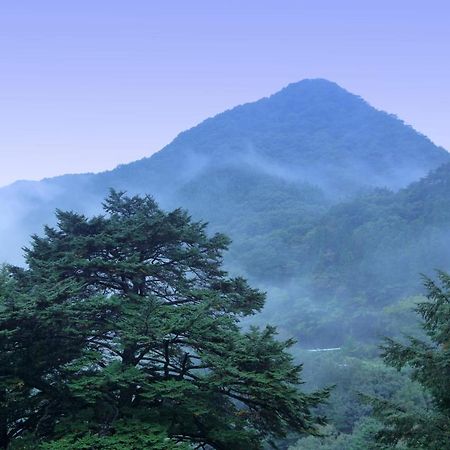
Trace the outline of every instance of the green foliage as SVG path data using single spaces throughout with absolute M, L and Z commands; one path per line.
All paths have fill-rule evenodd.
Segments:
M 450 267 L 450 261 L 447 250 L 450 201 L 450 166 L 446 165 L 432 173 L 427 177 L 396 193 L 383 190 L 374 191 L 331 208 L 305 238 L 299 256 L 314 263 L 312 276 L 315 282 L 311 286 L 318 295 L 331 291 L 338 294 L 341 299 L 360 297 L 365 299 L 366 306 L 387 304 L 401 296 L 418 294 L 421 285 L 417 282 L 417 275 L 426 268 L 431 271 L 435 267 Z
M 450 447 L 450 310 L 450 276 L 443 272 L 439 272 L 439 283 L 427 278 L 425 283 L 428 293 L 428 301 L 420 303 L 416 309 L 422 320 L 422 326 L 426 334 L 427 339 L 419 339 L 415 337 L 410 337 L 407 342 L 399 342 L 388 338 L 383 346 L 383 356 L 386 363 L 400 370 L 406 367 L 411 367 L 411 378 L 421 384 L 431 396 L 431 402 L 424 408 L 417 405 L 406 407 L 402 404 L 372 399 L 372 403 L 375 408 L 375 416 L 385 425 L 379 434 L 380 442 L 392 445 L 403 442 L 409 449 L 423 448 L 438 450 Z
M 240 329 L 239 320 L 262 309 L 265 296 L 240 277 L 232 278 L 221 268 L 223 251 L 228 247 L 228 239 L 220 233 L 208 238 L 204 223 L 194 222 L 182 209 L 164 213 L 151 198 L 129 197 L 113 191 L 104 204 L 105 215 L 90 218 L 71 212 L 58 211 L 56 228 L 46 227 L 44 237 L 34 236 L 31 247 L 26 250 L 27 268 L 9 267 L 3 271 L 0 295 L 1 421 L 1 445 L 16 444 L 32 435 L 46 450 L 106 448 L 110 449 L 179 448 L 181 444 L 220 449 L 260 449 L 266 439 L 283 436 L 289 431 L 314 435 L 322 420 L 311 413 L 311 408 L 318 405 L 328 394 L 327 389 L 306 394 L 299 391 L 301 369 L 287 352 L 294 342 L 276 340 L 274 327 Z
M 226 259 L 226 267 L 231 271 L 245 274 L 251 281 L 265 290 L 279 288 L 289 295 L 291 286 L 303 290 L 317 310 L 327 310 L 329 320 L 305 309 L 295 294 L 290 303 L 302 314 L 312 316 L 308 326 L 309 342 L 322 340 L 327 345 L 334 345 L 350 335 L 359 340 L 387 333 L 380 312 L 383 307 L 400 298 L 421 292 L 416 274 L 438 267 L 450 268 L 448 240 L 450 186 L 449 165 L 443 167 L 426 178 L 395 193 L 382 188 L 396 189 L 420 178 L 450 159 L 449 154 L 394 117 L 371 108 L 366 102 L 325 80 L 306 80 L 294 84 L 269 98 L 225 112 L 181 134 L 164 149 L 151 157 L 98 175 L 66 176 L 34 184 L 20 183 L 0 192 L 0 200 L 11 226 L 2 236 L 1 259 L 12 253 L 5 250 L 12 246 L 15 254 L 38 224 L 50 221 L 55 207 L 80 211 L 97 211 L 97 204 L 111 185 L 132 192 L 150 192 L 166 207 L 183 206 L 210 223 L 210 229 L 225 232 L 234 240 Z M 282 324 L 293 321 L 290 309 L 288 314 L 277 313 Z M 15 236 L 25 233 L 19 244 L 14 244 Z M 305 342 L 307 337 L 300 332 L 294 336 Z
M 246 248 L 245 257 L 238 256 L 230 263 L 243 268 L 252 279 L 271 293 L 266 309 L 268 317 L 305 345 L 330 347 L 342 345 L 349 336 L 360 342 L 376 344 L 381 335 L 395 336 L 416 325 L 417 319 L 411 312 L 400 308 L 400 303 L 423 292 L 418 274 L 439 267 L 450 269 L 450 254 L 447 249 L 450 236 L 448 229 L 450 205 L 450 165 L 445 165 L 422 180 L 396 193 L 383 190 L 374 191 L 330 207 L 323 203 L 316 209 L 317 215 L 301 212 L 300 205 L 294 206 L 285 213 L 280 212 L 280 218 L 285 219 L 286 227 L 277 227 L 284 236 L 272 245 L 265 246 L 259 243 L 273 242 L 271 232 L 260 235 L 258 243 L 230 229 L 236 248 Z M 252 208 L 248 207 L 246 217 L 253 218 Z M 279 278 L 280 268 L 283 268 L 284 278 Z M 396 302 L 398 307 L 389 310 Z
M 105 215 L 89 219 L 80 214 L 59 212 L 54 228 L 47 228 L 44 238 L 35 238 L 28 254 L 28 269 L 5 268 L 0 282 L 1 408 L 0 425 L 3 441 L 12 437 L 15 445 L 55 439 L 54 445 L 74 445 L 76 440 L 105 442 L 119 435 L 120 424 L 147 423 L 151 435 L 173 438 L 188 430 L 208 429 L 208 436 L 233 448 L 250 447 L 289 428 L 299 428 L 294 414 L 306 414 L 305 429 L 314 421 L 303 406 L 290 401 L 295 383 L 287 368 L 291 364 L 280 356 L 291 343 L 273 345 L 273 329 L 249 330 L 250 324 L 270 322 L 278 325 L 283 339 L 293 335 L 303 348 L 345 346 L 343 360 L 320 361 L 309 357 L 304 376 L 316 388 L 337 384 L 328 406 L 319 408 L 318 414 L 328 414 L 334 422 L 334 439 L 347 443 L 370 409 L 359 401 L 358 392 L 381 396 L 385 402 L 399 402 L 410 412 L 414 401 L 423 406 L 423 395 L 414 383 L 373 361 L 380 334 L 395 337 L 405 332 L 421 339 L 415 328 L 417 319 L 408 311 L 421 289 L 416 274 L 437 267 L 450 268 L 448 247 L 450 214 L 450 165 L 445 166 L 398 192 L 373 187 L 396 189 L 420 177 L 449 159 L 448 154 L 392 116 L 376 111 L 360 99 L 321 79 L 295 84 L 268 99 L 226 112 L 184 133 L 156 155 L 99 175 L 66 176 L 34 184 L 20 183 L 0 191 L 0 200 L 11 227 L 6 226 L 0 251 L 4 258 L 16 253 L 37 224 L 48 222 L 55 207 L 92 213 L 110 185 L 133 192 L 151 192 L 167 207 L 183 206 L 210 222 L 209 230 L 226 233 L 234 240 L 223 265 L 232 273 L 244 273 L 254 285 L 269 292 L 269 301 L 260 315 L 252 316 L 263 305 L 262 296 L 239 278 L 231 278 L 222 272 L 222 253 L 229 243 L 221 234 L 208 240 L 201 224 L 191 221 L 180 209 L 166 215 L 150 200 L 128 199 L 116 194 L 107 201 Z M 290 381 L 273 391 L 271 379 L 264 376 L 266 368 Z M 247 401 L 255 396 L 270 404 L 275 394 L 274 409 Z M 146 249 L 161 251 L 162 259 L 147 259 Z M 239 332 L 237 322 L 243 319 L 250 332 Z M 248 400 L 233 399 L 230 385 Z M 304 398 L 308 406 L 318 399 Z M 142 418 L 141 405 L 150 414 Z M 264 364 L 257 366 L 254 352 Z
M 376 437 L 382 425 L 372 418 L 362 418 L 356 425 L 351 434 L 339 433 L 333 427 L 329 426 L 325 428 L 323 437 L 314 437 L 312 436 L 300 439 L 296 445 L 289 447 L 289 450 L 379 450 L 386 450 L 391 448 L 377 442 Z M 400 446 L 396 446 L 397 450 L 402 450 L 406 447 Z
M 360 358 L 346 355 L 345 349 L 341 351 L 305 354 L 301 353 L 302 358 L 305 362 L 304 378 L 309 389 L 315 390 L 325 386 L 334 385 L 334 388 L 326 404 L 320 405 L 317 410 L 321 414 L 326 414 L 330 422 L 339 433 L 351 434 L 358 422 L 371 414 L 371 407 L 361 400 L 361 394 L 375 396 L 388 401 L 402 401 L 405 407 L 415 405 L 420 408 L 426 406 L 427 398 L 418 384 L 409 380 L 407 376 L 398 372 L 392 368 L 385 366 L 379 359 Z
M 167 430 L 160 426 L 139 421 L 133 421 L 117 420 L 114 426 L 114 435 L 104 435 L 94 434 L 86 430 L 85 433 L 75 432 L 55 441 L 41 445 L 42 450 L 118 450 L 131 449 L 136 450 L 143 449 L 166 450 L 186 450 L 192 447 L 170 438 L 167 434 Z

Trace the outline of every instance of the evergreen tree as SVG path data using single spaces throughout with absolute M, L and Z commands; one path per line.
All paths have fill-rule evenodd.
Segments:
M 280 342 L 275 339 L 276 331 L 273 327 L 241 331 L 238 320 L 260 310 L 264 303 L 264 293 L 250 287 L 244 279 L 230 277 L 222 268 L 222 256 L 229 243 L 225 236 L 218 234 L 208 238 L 205 223 L 192 221 L 186 212 L 179 209 L 165 214 L 150 197 L 131 197 L 112 191 L 104 204 L 105 215 L 90 218 L 71 212 L 57 211 L 57 227 L 46 227 L 44 237 L 34 236 L 30 248 L 26 250 L 26 268 L 9 267 L 3 271 L 0 292 L 0 403 L 0 447 L 23 445 L 29 440 L 44 449 L 170 449 L 174 448 L 261 449 L 264 442 L 292 431 L 308 434 L 317 434 L 316 425 L 323 422 L 309 411 L 327 396 L 327 390 L 306 394 L 299 390 L 301 366 L 295 365 L 287 351 L 293 341 Z
M 379 434 L 379 441 L 393 446 L 403 444 L 412 449 L 423 449 L 440 450 L 450 448 L 450 275 L 440 271 L 438 283 L 427 278 L 425 283 L 428 293 L 428 301 L 418 305 L 417 310 L 422 320 L 422 326 L 427 336 L 427 340 L 410 337 L 408 343 L 401 343 L 388 338 L 383 348 L 383 356 L 386 363 L 400 370 L 405 367 L 409 367 L 411 371 L 411 377 L 420 383 L 430 395 L 430 405 L 424 409 L 413 409 L 390 403 L 386 401 L 372 400 L 375 410 L 376 417 L 382 421 L 385 426 Z

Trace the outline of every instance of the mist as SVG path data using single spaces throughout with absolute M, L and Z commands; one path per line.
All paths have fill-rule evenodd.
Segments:
M 435 269 L 450 271 L 450 155 L 396 118 L 376 110 L 359 98 L 324 80 L 308 80 L 292 85 L 271 97 L 220 114 L 183 133 L 153 156 L 97 174 L 67 175 L 35 182 L 18 182 L 0 190 L 1 215 L 0 220 L 0 262 L 24 266 L 23 247 L 29 245 L 31 234 L 42 234 L 44 225 L 54 226 L 56 209 L 74 211 L 90 216 L 103 214 L 102 203 L 110 190 L 126 191 L 128 195 L 151 195 L 164 210 L 187 209 L 193 220 L 207 222 L 207 234 L 224 233 L 233 241 L 224 256 L 224 267 L 231 276 L 245 276 L 253 286 L 267 293 L 266 303 L 259 314 L 243 320 L 240 325 L 243 331 L 255 326 L 276 325 L 279 340 L 295 339 L 290 349 L 296 362 L 305 364 L 306 389 L 312 390 L 338 383 L 328 406 L 320 406 L 319 411 L 332 419 L 333 432 L 350 440 L 370 418 L 371 409 L 360 402 L 357 392 L 375 393 L 378 379 L 383 379 L 384 398 L 390 400 L 402 395 L 408 400 L 412 395 L 421 405 L 426 394 L 406 376 L 379 364 L 379 344 L 385 336 L 400 338 L 404 334 L 421 336 L 415 306 L 425 301 L 422 274 L 433 276 Z M 284 450 L 300 438 L 295 435 L 295 441 L 282 441 Z

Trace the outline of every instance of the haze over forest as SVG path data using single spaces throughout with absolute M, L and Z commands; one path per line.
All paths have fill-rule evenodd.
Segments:
M 223 266 L 233 276 L 244 276 L 252 286 L 268 293 L 266 303 L 260 314 L 243 318 L 242 328 L 269 323 L 277 326 L 280 339 L 294 338 L 297 342 L 291 349 L 297 361 L 303 363 L 307 392 L 336 385 L 328 402 L 313 409 L 330 420 L 323 438 L 291 433 L 275 441 L 280 448 L 305 449 L 409 448 L 404 440 L 380 444 L 376 437 L 383 423 L 370 415 L 375 408 L 362 401 L 359 393 L 420 408 L 430 407 L 428 393 L 407 375 L 384 365 L 379 358 L 379 347 L 382 337 L 400 338 L 402 333 L 423 336 L 413 309 L 426 295 L 421 274 L 436 277 L 435 269 L 450 272 L 450 154 L 392 114 L 377 110 L 361 98 L 325 79 L 307 79 L 291 84 L 268 97 L 225 111 L 178 135 L 172 142 L 153 155 L 99 174 L 64 175 L 39 181 L 20 181 L 0 189 L 0 203 L 3 212 L 0 222 L 0 261 L 24 266 L 22 247 L 29 247 L 27 261 L 32 270 L 41 270 L 39 251 L 48 252 L 60 234 L 48 230 L 45 238 L 43 226 L 83 227 L 83 218 L 71 225 L 69 216 L 54 215 L 56 209 L 90 216 L 102 214 L 102 203 L 112 189 L 130 196 L 150 195 L 164 211 L 185 208 L 195 221 L 206 221 L 208 237 L 221 232 L 232 239 Z M 267 449 L 276 443 L 266 440 Z

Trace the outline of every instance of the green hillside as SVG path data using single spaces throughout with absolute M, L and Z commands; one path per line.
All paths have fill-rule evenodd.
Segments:
M 373 335 L 378 333 L 379 308 L 420 291 L 419 272 L 429 272 L 438 267 L 445 269 L 450 265 L 448 231 L 448 165 L 425 177 L 428 172 L 450 160 L 450 155 L 392 115 L 376 110 L 359 97 L 326 80 L 305 80 L 291 85 L 271 96 L 222 113 L 179 135 L 173 142 L 151 157 L 99 174 L 68 175 L 36 182 L 19 182 L 0 190 L 0 202 L 5 213 L 0 223 L 0 235 L 4 244 L 0 250 L 0 259 L 19 263 L 20 248 L 27 244 L 30 234 L 40 231 L 42 224 L 52 222 L 55 208 L 70 209 L 90 214 L 97 212 L 102 199 L 110 188 L 153 195 L 164 208 L 185 207 L 197 218 L 209 221 L 211 231 L 225 232 L 233 241 L 226 263 L 231 271 L 242 272 L 266 289 L 277 293 L 269 297 L 268 312 L 274 307 L 283 330 L 296 329 L 296 316 L 284 317 L 279 308 L 283 297 L 290 307 L 297 306 L 311 312 L 312 330 L 301 332 L 300 337 L 316 335 L 323 317 L 327 317 L 321 341 L 340 341 L 348 335 L 368 334 L 365 327 L 347 327 L 349 323 L 364 323 L 359 314 L 367 315 Z M 335 315 L 343 314 L 350 306 L 357 316 L 337 321 Z
M 151 194 L 163 209 L 187 208 L 166 214 L 149 198 L 124 202 L 144 202 L 147 212 L 138 214 L 137 218 L 168 219 L 166 240 L 171 243 L 177 228 L 184 240 L 180 248 L 168 245 L 169 253 L 161 262 L 163 276 L 154 285 L 171 281 L 159 294 L 176 296 L 189 285 L 195 298 L 203 279 L 191 286 L 188 277 L 215 261 L 222 264 L 222 254 L 203 260 L 203 250 L 187 252 L 200 265 L 182 272 L 165 273 L 166 264 L 190 249 L 193 229 L 202 243 L 210 240 L 195 220 L 208 221 L 208 237 L 219 231 L 233 240 L 224 258 L 224 266 L 231 277 L 243 275 L 256 288 L 267 292 L 267 300 L 261 314 L 247 319 L 245 311 L 233 320 L 233 333 L 245 333 L 244 366 L 253 367 L 254 361 L 269 360 L 266 346 L 254 346 L 259 337 L 248 325 L 272 323 L 277 326 L 280 338 L 293 338 L 299 342 L 287 341 L 296 359 L 305 363 L 305 392 L 312 392 L 309 403 L 316 406 L 315 391 L 336 384 L 328 403 L 313 411 L 314 416 L 327 415 L 331 421 L 325 441 L 311 436 L 298 442 L 300 435 L 284 436 L 284 427 L 271 434 L 280 438 L 279 448 L 340 449 L 370 447 L 381 424 L 369 416 L 372 409 L 360 399 L 359 392 L 423 409 L 430 403 L 426 392 L 406 375 L 384 365 L 377 357 L 382 336 L 421 335 L 412 308 L 423 299 L 421 272 L 431 276 L 436 268 L 450 272 L 450 154 L 392 115 L 374 109 L 362 99 L 325 80 L 306 80 L 289 86 L 270 97 L 226 111 L 179 135 L 174 141 L 153 156 L 100 174 L 66 175 L 37 182 L 20 181 L 0 190 L 1 261 L 23 264 L 21 247 L 29 244 L 31 233 L 42 234 L 42 224 L 55 224 L 54 209 L 71 210 L 91 216 L 101 212 L 101 204 L 110 188 L 132 194 Z M 48 229 L 46 238 L 34 237 L 32 247 L 38 257 L 31 271 L 42 286 L 42 296 L 51 296 L 63 285 L 61 295 L 65 300 L 64 284 L 71 275 L 77 289 L 96 280 L 89 294 L 101 294 L 108 303 L 116 298 L 104 286 L 106 275 L 99 269 L 108 267 L 110 277 L 122 290 L 121 295 L 134 297 L 126 280 L 129 275 L 140 293 L 142 262 L 148 263 L 147 249 L 158 244 L 160 226 L 129 224 L 123 204 L 118 214 L 90 219 L 70 212 L 58 213 L 60 233 Z M 57 307 L 56 312 L 77 325 L 66 328 L 63 321 L 54 322 L 34 299 L 34 282 L 28 285 L 21 268 L 5 268 L 3 298 L 10 306 L 10 272 L 32 297 L 17 296 L 17 301 L 30 301 L 27 307 L 11 308 L 10 314 L 30 314 L 30 321 L 40 316 L 50 346 L 58 334 L 51 331 L 61 325 L 65 332 L 80 332 L 77 322 L 80 311 Z M 197 309 L 175 309 L 174 329 L 185 323 L 211 329 L 227 322 L 220 305 L 215 305 L 210 322 L 198 321 Z M 211 402 L 204 410 L 194 403 L 205 419 L 222 418 Z M 140 334 L 127 320 L 116 323 L 113 317 L 111 322 L 126 334 L 131 330 L 139 341 Z M 166 318 L 149 315 L 156 322 L 144 332 L 160 329 L 161 337 L 165 332 Z M 238 426 L 246 420 L 231 401 L 228 406 Z M 239 437 L 241 448 L 249 448 L 248 421 Z M 8 315 L 6 339 L 21 330 Z M 199 425 L 174 417 L 171 425 L 180 423 L 189 433 Z M 132 441 L 142 435 L 128 424 L 123 439 Z M 29 411 L 13 400 L 10 409 L 20 417 Z M 235 300 L 228 283 L 211 285 Z M 235 435 L 235 431 L 219 437 L 227 449 Z M 25 334 L 25 350 L 34 344 L 34 334 Z M 224 347 L 235 338 L 218 332 Z M 91 384 L 79 390 L 89 403 Z M 272 341 L 275 331 L 272 327 L 260 342 Z M 305 411 L 294 407 L 291 414 L 296 421 Z M 88 332 L 95 323 L 95 315 L 87 314 Z M 153 280 L 152 263 L 148 269 L 144 284 Z M 187 362 L 180 358 L 178 370 L 184 375 Z M 138 324 L 143 318 L 137 308 L 132 315 Z M 27 375 L 29 359 L 19 359 Z M 5 354 L 5 363 L 14 368 L 17 364 Z M 69 250 L 65 237 L 67 233 L 74 237 Z M 173 385 L 173 400 L 178 401 L 178 386 Z M 120 227 L 107 225 L 123 216 Z M 127 275 L 118 276 L 115 271 L 120 265 Z M 58 270 L 57 284 L 51 277 L 55 266 Z M 123 376 L 112 372 L 119 387 Z M 46 407 L 36 396 L 36 409 Z M 102 331 L 106 340 L 112 338 L 107 328 Z M 109 200 L 120 200 L 122 195 L 113 193 Z M 77 435 L 68 435 L 68 448 Z M 165 421 L 161 438 L 166 444 Z M 74 346 L 74 358 L 78 361 L 78 347 Z M 269 363 L 278 370 L 277 358 Z M 263 411 L 273 417 L 273 407 Z M 225 250 L 227 238 L 219 237 Z M 131 252 L 131 258 L 123 258 L 123 252 Z M 183 343 L 174 355 L 180 357 Z M 111 383 L 109 371 L 104 382 Z M 52 259 L 46 256 L 53 247 Z
M 336 201 L 353 195 L 361 189 L 376 186 L 398 189 L 418 179 L 450 158 L 448 153 L 392 115 L 376 110 L 360 98 L 325 80 L 305 80 L 290 85 L 276 94 L 253 103 L 242 105 L 206 120 L 197 126 L 180 134 L 174 141 L 151 157 L 99 174 L 69 175 L 44 180 L 40 182 L 19 182 L 0 190 L 0 203 L 5 213 L 0 225 L 0 236 L 8 243 L 0 249 L 0 261 L 18 261 L 19 254 L 16 249 L 26 244 L 29 234 L 38 231 L 43 224 L 51 221 L 55 208 L 69 208 L 85 212 L 94 212 L 111 187 L 134 193 L 150 193 L 165 207 L 182 206 L 196 207 L 196 199 L 192 196 L 187 203 L 183 193 L 190 188 L 207 192 L 209 188 L 208 173 L 224 170 L 232 171 L 237 168 L 250 167 L 254 177 L 262 176 L 268 192 L 279 189 L 268 185 L 268 175 L 277 184 L 279 179 L 295 184 L 310 183 L 323 189 L 327 197 Z M 202 206 L 205 218 L 209 219 L 209 211 Z M 251 195 L 249 185 L 243 194 Z M 222 192 L 220 197 L 226 197 L 228 192 Z M 190 187 L 193 182 L 198 188 Z

